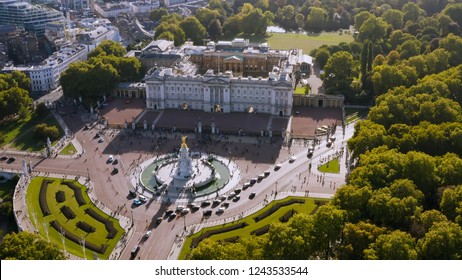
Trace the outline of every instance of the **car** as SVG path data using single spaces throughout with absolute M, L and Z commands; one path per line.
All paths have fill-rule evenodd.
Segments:
M 310 148 L 307 152 L 307 157 L 310 158 L 313 156 L 313 150 L 310 150 Z
M 163 220 L 163 218 L 162 217 L 158 217 L 157 219 L 156 217 L 156 223 L 157 225 L 161 223 Z
M 233 202 L 238 202 L 236 201 L 240 200 L 240 195 L 237 195 L 233 198 Z
M 237 187 L 234 191 L 235 194 L 237 194 L 241 193 L 242 189 L 238 188 Z
M 268 177 L 270 175 L 270 171 L 265 171 L 264 174 L 265 177 Z
M 113 155 L 109 155 L 107 162 L 110 163 L 114 160 L 114 159 Z
M 296 111 L 295 114 L 298 115 L 301 113 L 298 111 Z
M 245 190 L 249 187 L 250 187 L 251 184 L 249 182 L 245 182 L 247 183 L 244 183 L 243 188 Z
M 262 181 L 265 177 L 265 175 L 264 174 L 260 174 L 259 176 L 258 174 L 258 181 L 257 179 L 258 182 Z
M 111 174 L 116 175 L 114 174 L 118 174 L 119 171 L 117 167 L 116 169 L 114 166 L 114 168 L 111 173 Z
M 217 205 L 221 203 L 221 200 L 217 199 L 213 201 L 212 205 Z
M 212 214 L 212 210 L 208 209 L 209 210 L 204 210 L 203 212 L 203 216 L 207 216 L 206 217 L 211 215 Z
M 295 156 L 291 156 L 289 159 L 289 163 L 293 163 L 296 159 L 296 157 Z
M 220 207 L 216 210 L 216 214 L 220 214 L 224 212 L 225 211 L 225 207 Z
M 222 194 L 219 198 L 219 200 L 223 201 L 227 199 L 227 196 L 223 195 Z
M 281 164 L 278 164 L 274 166 L 274 170 L 276 171 L 280 169 L 282 167 Z
M 129 190 L 129 194 L 131 197 L 136 198 L 137 194 L 135 190 Z
M 211 202 L 207 201 L 203 201 L 201 204 L 201 207 L 207 207 L 207 206 L 211 205 Z
M 167 210 L 165 213 L 166 216 L 169 216 L 173 213 L 175 212 L 172 210 Z
M 326 144 L 327 147 L 333 146 L 332 145 L 333 142 L 329 139 Z
M 8 159 L 8 157 L 6 156 L 2 156 L 0 159 L 2 161 L 4 161 Z
M 134 259 L 139 251 L 140 250 L 140 246 L 138 245 L 136 245 L 132 248 L 131 253 L 131 258 Z
M 228 208 L 229 206 L 229 202 L 224 202 L 222 205 L 222 207 Z
M 14 162 L 16 160 L 15 157 L 11 157 L 9 158 L 8 158 L 7 162 L 8 164 Z
M 196 206 L 196 204 L 194 203 L 189 203 L 188 202 L 187 207 L 191 209 L 192 208 Z
M 252 185 L 256 183 L 257 182 L 257 178 L 253 178 L 250 180 L 250 184 Z
M 329 138 L 333 143 L 336 139 L 337 138 L 333 136 Z
M 199 206 L 195 205 L 190 208 L 192 212 L 198 211 L 200 208 Z
M 176 218 L 177 214 L 176 213 L 172 213 L 169 215 L 169 219 L 173 219 Z
M 183 215 L 185 215 L 189 213 L 190 211 L 190 209 L 189 208 L 185 208 L 183 209 L 179 212 Z
M 146 199 L 148 198 L 142 195 L 140 195 L 139 198 L 140 201 L 143 202 L 147 202 L 148 199 Z
M 176 207 L 176 211 L 174 212 L 181 212 L 184 208 L 185 210 L 185 206 L 181 205 L 179 205 Z
M 100 134 L 98 133 L 96 133 L 94 137 L 94 139 L 96 139 L 100 137 Z
M 146 232 L 144 236 L 147 238 L 148 238 L 152 235 L 152 231 L 150 230 Z
M 112 163 L 114 165 L 118 164 L 118 159 L 114 159 Z
M 98 142 L 100 143 L 104 142 L 104 139 L 101 137 L 99 137 Z
M 134 199 L 133 202 L 134 205 L 137 206 L 141 205 L 143 203 L 138 199 Z
M 253 192 L 249 195 L 249 199 L 251 199 L 255 198 L 256 194 L 257 193 Z
M 227 198 L 229 200 L 233 198 L 236 194 L 235 192 L 230 192 Z

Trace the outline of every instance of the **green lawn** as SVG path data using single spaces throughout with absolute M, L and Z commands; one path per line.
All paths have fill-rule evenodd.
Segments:
M 124 231 L 119 224 L 117 219 L 111 217 L 93 205 L 85 191 L 85 187 L 73 180 L 64 180 L 67 182 L 72 182 L 82 190 L 83 198 L 87 204 L 80 206 L 75 198 L 73 190 L 67 186 L 60 184 L 63 180 L 55 178 L 36 177 L 30 183 L 26 197 L 29 215 L 33 223 L 38 229 L 40 234 L 47 238 L 45 227 L 48 229 L 49 240 L 63 249 L 63 241 L 61 233 L 50 226 L 50 222 L 56 221 L 68 231 L 78 237 L 85 238 L 85 242 L 94 244 L 99 246 L 105 244 L 109 247 L 104 254 L 98 254 L 98 258 L 103 259 L 107 259 L 122 235 Z M 94 219 L 83 211 L 90 208 L 94 210 L 101 216 L 108 220 L 112 221 L 117 233 L 115 237 L 111 239 L 107 239 L 108 232 L 104 224 Z M 44 217 L 39 204 L 39 193 L 44 179 L 52 180 L 53 182 L 48 185 L 48 189 L 46 193 L 47 204 L 51 213 L 50 215 Z M 72 254 L 84 258 L 82 245 L 65 238 L 65 243 L 66 251 Z M 84 222 L 95 228 L 94 232 L 88 233 L 78 228 L 76 223 L 80 221 Z M 69 207 L 76 216 L 74 219 L 67 219 L 60 209 L 64 206 Z M 56 198 L 56 194 L 59 190 L 65 193 L 65 200 L 59 203 Z M 93 259 L 95 253 L 86 247 L 85 253 L 87 259 Z
M 61 150 L 60 154 L 63 155 L 74 155 L 77 151 L 75 147 L 74 147 L 72 143 L 70 143 L 67 145 Z
M 315 199 L 311 198 L 299 197 L 290 197 L 280 200 L 274 201 L 256 213 L 242 219 L 234 221 L 234 223 L 227 223 L 223 225 L 219 225 L 203 229 L 197 233 L 187 237 L 184 244 L 178 259 L 185 259 L 191 249 L 190 247 L 193 239 L 198 237 L 210 231 L 223 228 L 230 227 L 237 224 L 244 223 L 248 224 L 246 227 L 225 232 L 212 235 L 208 238 L 215 240 L 224 240 L 237 237 L 242 238 L 249 237 L 253 231 L 260 229 L 274 222 L 278 222 L 280 218 L 290 211 L 292 210 L 299 213 L 311 214 L 316 208 Z M 275 205 L 279 203 L 283 203 L 292 199 L 300 199 L 305 201 L 305 203 L 295 203 L 285 206 L 283 206 L 270 215 L 258 221 L 254 219 L 269 210 Z M 316 199 L 318 201 L 323 199 Z
M 33 134 L 33 129 L 37 124 L 41 123 L 45 123 L 49 125 L 53 125 L 57 126 L 60 131 L 60 138 L 64 133 L 56 120 L 51 113 L 44 117 L 39 117 L 34 113 L 32 113 L 22 120 L 18 120 L 14 119 L 0 122 L 1 127 L 5 137 L 3 142 L 0 145 L 1 147 L 11 142 L 11 148 L 14 148 L 18 150 L 29 151 L 42 151 L 46 143 L 46 139 L 36 139 Z M 53 145 L 56 141 L 52 143 Z
M 296 87 L 295 91 L 294 89 L 294 94 L 302 95 L 306 94 L 305 93 L 306 88 L 304 87 Z
M 272 49 L 302 49 L 304 54 L 309 54 L 311 50 L 315 49 L 323 45 L 337 45 L 342 42 L 350 43 L 354 41 L 352 35 L 345 34 L 339 35 L 339 33 L 331 32 L 323 32 L 318 35 L 310 35 L 295 33 L 270 33 L 269 37 L 265 38 L 269 44 Z
M 340 173 L 340 166 L 338 158 L 336 158 L 332 160 L 323 165 L 322 165 L 317 169 L 321 172 L 328 173 Z

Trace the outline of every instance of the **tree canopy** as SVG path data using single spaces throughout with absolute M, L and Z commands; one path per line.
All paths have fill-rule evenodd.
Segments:
M 62 251 L 54 244 L 45 240 L 39 235 L 22 231 L 24 232 L 6 234 L 3 240 L 0 244 L 0 259 L 5 260 L 64 260 L 65 257 Z

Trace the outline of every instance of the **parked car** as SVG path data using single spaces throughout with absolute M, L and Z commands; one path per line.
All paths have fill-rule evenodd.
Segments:
M 131 254 L 131 259 L 134 259 L 139 251 L 140 250 L 140 246 L 139 245 L 135 245 L 132 249 Z
M 208 209 L 209 210 L 204 210 L 203 212 L 203 216 L 206 216 L 207 217 L 211 215 L 212 214 L 212 210 Z
M 265 177 L 268 177 L 270 175 L 270 171 L 265 171 L 264 174 Z
M 173 213 L 175 212 L 172 210 L 167 210 L 165 213 L 166 216 L 169 216 Z
M 152 231 L 150 230 L 146 232 L 144 236 L 147 238 L 148 238 L 152 235 Z
M 233 198 L 236 194 L 234 191 L 232 193 L 231 191 L 228 195 L 227 199 L 229 200 Z
M 190 209 L 189 208 L 185 208 L 183 209 L 179 212 L 183 215 L 185 215 L 189 213 L 190 211 Z
M 295 156 L 291 156 L 289 159 L 289 163 L 293 163 L 296 159 L 296 157 Z
M 136 198 L 137 194 L 136 191 L 132 190 L 129 190 L 129 195 L 134 198 Z
M 240 195 L 236 195 L 233 199 L 234 202 L 238 202 L 236 201 L 240 200 Z
M 253 192 L 249 195 L 249 199 L 251 199 L 255 198 L 256 194 L 257 193 Z
M 118 159 L 114 159 L 112 163 L 114 165 L 118 164 Z
M 281 164 L 277 164 L 274 166 L 274 170 L 276 171 L 280 169 L 282 167 Z
M 137 206 L 141 205 L 143 203 L 138 199 L 134 199 L 133 202 L 134 205 Z
M 142 195 L 140 195 L 139 198 L 139 200 L 143 202 L 147 202 L 148 199 L 146 199 L 148 198 Z
M 162 217 L 158 217 L 156 220 L 156 224 L 160 224 L 163 220 L 163 218 Z
M 235 194 L 237 194 L 241 193 L 242 189 L 238 188 L 237 187 L 234 191 Z
M 226 207 L 220 207 L 216 210 L 216 214 L 220 214 L 224 212 L 225 208 Z
M 201 207 L 207 207 L 207 206 L 211 205 L 211 202 L 207 201 L 203 201 L 201 204 Z
M 114 159 L 113 155 L 109 155 L 107 162 L 110 163 L 114 160 Z

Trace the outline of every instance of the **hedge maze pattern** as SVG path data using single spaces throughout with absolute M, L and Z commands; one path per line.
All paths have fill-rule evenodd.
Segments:
M 104 224 L 105 228 L 108 232 L 106 236 L 107 239 L 114 239 L 118 232 L 112 220 L 103 216 L 92 208 L 88 208 L 83 211 L 90 216 L 93 220 Z M 51 215 L 56 215 L 57 213 L 53 214 L 48 206 L 47 196 L 47 192 L 49 189 L 49 184 L 53 183 L 55 180 L 43 179 L 39 192 L 39 205 L 44 217 Z M 68 223 L 67 228 L 61 225 L 59 221 L 53 220 L 49 223 L 56 231 L 64 235 L 68 239 L 74 243 L 82 245 L 82 241 L 84 237 L 72 231 Z M 81 188 L 72 182 L 62 181 L 59 183 L 68 187 L 73 191 L 75 199 L 79 207 L 89 205 L 85 199 Z M 87 222 L 79 220 L 77 223 L 72 223 L 76 228 L 86 233 L 86 235 L 96 232 L 96 228 Z M 104 254 L 109 246 L 107 244 L 97 245 L 85 239 L 85 248 L 86 248 L 100 254 Z M 75 219 L 77 216 L 70 206 L 64 205 L 59 208 L 64 217 L 70 220 Z M 55 199 L 58 204 L 61 203 L 66 202 L 66 193 L 62 189 L 55 192 Z

